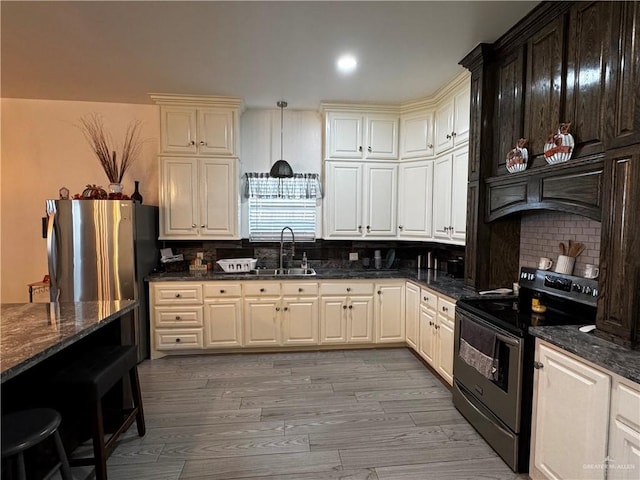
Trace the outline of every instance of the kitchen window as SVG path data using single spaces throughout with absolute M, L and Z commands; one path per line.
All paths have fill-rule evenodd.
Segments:
M 317 199 L 321 198 L 321 192 L 318 174 L 296 174 L 290 178 L 274 178 L 265 173 L 247 173 L 245 195 L 248 199 L 248 218 L 249 240 L 253 242 L 271 242 L 280 240 L 280 233 L 285 226 L 291 227 L 295 233 L 296 242 L 314 242 L 316 237 L 316 231 Z

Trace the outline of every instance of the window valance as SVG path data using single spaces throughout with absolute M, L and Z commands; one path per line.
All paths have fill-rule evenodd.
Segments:
M 293 199 L 311 199 L 322 198 L 322 192 L 320 182 L 319 174 L 311 173 L 298 173 L 289 178 L 280 178 L 272 177 L 267 173 L 258 173 L 252 172 L 246 174 L 245 198 L 252 198 Z

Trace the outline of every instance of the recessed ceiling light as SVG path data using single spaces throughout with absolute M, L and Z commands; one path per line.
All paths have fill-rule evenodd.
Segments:
M 352 73 L 357 67 L 357 60 L 353 55 L 349 54 L 345 54 L 338 58 L 336 65 L 337 68 L 340 73 L 347 74 Z

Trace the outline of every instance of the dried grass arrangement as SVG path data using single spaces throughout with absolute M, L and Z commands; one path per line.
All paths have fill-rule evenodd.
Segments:
M 102 117 L 98 114 L 94 114 L 80 119 L 80 127 L 111 183 L 117 184 L 121 183 L 124 175 L 127 170 L 135 161 L 139 155 L 143 143 L 140 138 L 141 123 L 139 120 L 133 121 L 127 127 L 120 157 L 118 161 L 116 150 L 112 148 L 113 142 L 111 135 L 105 129 Z

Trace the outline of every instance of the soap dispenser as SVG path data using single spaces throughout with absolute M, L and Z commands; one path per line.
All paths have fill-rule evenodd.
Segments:
M 306 252 L 303 252 L 302 260 L 301 263 L 301 267 L 302 269 L 306 269 L 308 268 L 308 264 Z

